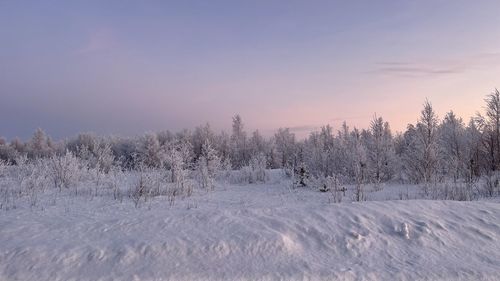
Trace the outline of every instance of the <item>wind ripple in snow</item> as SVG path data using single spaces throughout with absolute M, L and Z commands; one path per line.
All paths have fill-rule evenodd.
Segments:
M 92 213 L 83 208 L 68 215 L 55 208 L 38 213 L 25 210 L 17 210 L 0 213 L 0 280 L 114 280 L 118 279 L 157 280 L 411 280 L 419 279 L 494 280 L 500 275 L 500 230 L 499 226 L 500 208 L 498 204 L 481 202 L 401 201 L 397 202 L 365 202 L 361 204 L 306 204 L 269 208 L 208 208 L 186 209 L 161 207 L 126 212 L 108 207 Z

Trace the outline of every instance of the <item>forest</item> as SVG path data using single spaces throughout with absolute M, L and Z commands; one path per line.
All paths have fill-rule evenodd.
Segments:
M 382 188 L 385 183 L 418 184 L 426 197 L 437 199 L 471 200 L 478 197 L 490 197 L 498 194 L 500 159 L 500 92 L 496 90 L 485 97 L 484 113 L 478 113 L 466 123 L 451 110 L 442 118 L 438 117 L 431 103 L 425 100 L 417 124 L 409 124 L 404 132 L 393 133 L 388 122 L 375 114 L 368 129 L 351 128 L 344 122 L 336 133 L 330 125 L 326 125 L 303 140 L 298 140 L 289 128 L 279 128 L 271 138 L 264 138 L 257 129 L 249 135 L 239 114 L 233 117 L 231 134 L 214 132 L 208 123 L 191 131 L 147 133 L 139 137 L 129 138 L 96 135 L 92 133 L 80 133 L 76 137 L 60 141 L 54 141 L 41 129 L 37 129 L 32 138 L 25 142 L 16 138 L 9 142 L 0 138 L 0 157 L 4 177 L 17 180 L 17 185 L 26 185 L 35 190 L 38 185 L 68 188 L 79 185 L 85 178 L 95 183 L 95 194 L 104 181 L 117 173 L 138 172 L 141 176 L 129 196 L 138 200 L 147 194 L 169 194 L 174 197 L 180 194 L 191 194 L 195 185 L 208 190 L 215 188 L 217 180 L 223 178 L 234 183 L 266 182 L 266 169 L 281 169 L 292 179 L 294 187 L 310 187 L 325 191 L 341 192 L 345 185 L 354 185 L 357 202 L 364 199 L 364 186 Z M 8 198 L 6 188 L 3 189 L 4 198 Z

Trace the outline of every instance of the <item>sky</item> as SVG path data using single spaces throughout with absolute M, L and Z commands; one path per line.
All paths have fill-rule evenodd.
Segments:
M 352 127 L 366 128 L 375 114 L 390 122 L 393 131 L 403 131 L 407 124 L 416 122 L 424 101 L 428 98 L 441 118 L 450 109 L 467 120 L 483 107 L 485 96 L 500 85 L 500 0 L 431 0 L 273 1 L 147 1 L 32 1 L 0 0 L 0 136 L 29 138 L 39 126 L 56 139 L 73 136 L 82 131 L 101 134 L 136 135 L 150 131 L 191 129 L 208 121 L 215 130 L 230 130 L 232 116 L 240 113 L 248 131 L 258 129 L 266 136 L 281 127 L 288 127 L 300 137 L 327 123 L 338 129 L 344 120 Z

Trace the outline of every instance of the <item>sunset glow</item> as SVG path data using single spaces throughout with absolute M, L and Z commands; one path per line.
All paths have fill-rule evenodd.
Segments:
M 466 120 L 482 108 L 484 96 L 500 85 L 500 19 L 497 15 L 500 5 L 498 1 L 449 1 L 188 1 L 123 2 L 119 1 L 53 1 L 49 2 L 1 1 L 0 6 L 0 133 L 7 137 L 29 137 L 38 126 L 57 138 L 70 136 L 82 130 L 129 135 L 167 129 L 175 131 L 209 122 L 216 129 L 229 129 L 232 115 L 240 113 L 248 130 L 257 129 L 268 135 L 280 127 L 290 127 L 299 136 L 305 136 L 313 129 L 328 123 L 337 128 L 344 120 L 351 126 L 366 127 L 375 114 L 389 121 L 394 130 L 403 130 L 407 124 L 415 122 L 424 99 L 430 99 L 440 117 L 451 109 Z

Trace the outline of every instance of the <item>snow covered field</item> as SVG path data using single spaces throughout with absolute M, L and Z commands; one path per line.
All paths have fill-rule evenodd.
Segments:
M 53 203 L 31 209 L 26 203 L 8 211 L 0 211 L 0 280 L 498 280 L 500 273 L 500 206 L 497 202 L 477 201 L 467 202 L 422 200 L 382 201 L 329 203 L 329 194 L 306 189 L 291 190 L 286 184 L 277 182 L 264 185 L 233 185 L 219 186 L 212 192 L 196 189 L 193 196 L 176 202 L 174 206 L 170 206 L 166 198 L 157 198 L 136 209 L 130 199 L 124 199 L 121 203 L 106 196 L 90 198 L 60 195 Z M 415 186 L 400 187 L 388 185 L 382 191 L 367 194 L 368 199 L 387 198 L 386 194 L 397 196 L 395 189 L 410 190 L 409 194 L 416 194 Z M 54 195 L 49 192 L 39 202 L 51 202 Z

